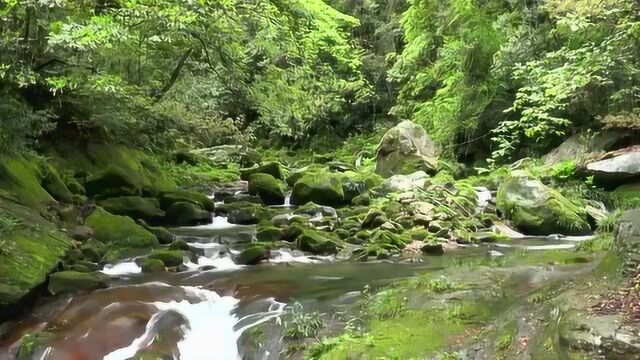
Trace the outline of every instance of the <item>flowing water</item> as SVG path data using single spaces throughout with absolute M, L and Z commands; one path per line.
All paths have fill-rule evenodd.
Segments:
M 272 252 L 270 261 L 257 266 L 241 266 L 234 263 L 229 244 L 253 241 L 255 227 L 229 224 L 224 217 L 215 217 L 212 224 L 196 227 L 175 229 L 175 234 L 187 242 L 196 255 L 185 259 L 182 272 L 150 274 L 143 273 L 133 260 L 106 266 L 103 271 L 111 279 L 110 288 L 72 297 L 43 298 L 28 315 L 15 323 L 0 341 L 0 359 L 13 359 L 23 334 L 43 329 L 52 334 L 36 352 L 35 359 L 52 360 L 124 360 L 143 353 L 163 354 L 171 358 L 186 360 L 212 359 L 227 360 L 250 359 L 277 359 L 282 347 L 280 339 L 283 331 L 282 322 L 285 314 L 294 303 L 300 303 L 306 311 L 316 311 L 332 314 L 348 309 L 358 297 L 365 285 L 376 287 L 423 272 L 440 270 L 461 258 L 486 256 L 487 248 L 475 247 L 453 251 L 442 257 L 426 257 L 415 255 L 384 261 L 361 263 L 335 262 L 332 257 L 315 257 L 284 249 Z M 262 324 L 268 329 L 265 338 L 259 345 L 251 341 L 250 329 Z

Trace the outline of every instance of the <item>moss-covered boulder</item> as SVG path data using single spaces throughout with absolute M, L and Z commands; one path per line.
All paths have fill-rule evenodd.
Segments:
M 274 178 L 282 180 L 284 177 L 281 165 L 276 162 L 270 162 L 257 167 L 242 169 L 240 171 L 240 176 L 242 180 L 248 181 L 251 176 L 258 173 L 267 174 L 273 176 Z
M 161 260 L 157 259 L 145 258 L 141 263 L 141 268 L 142 272 L 147 273 L 154 273 L 163 272 L 166 270 L 165 265 Z
M 269 260 L 269 251 L 265 247 L 258 245 L 253 245 L 241 251 L 239 255 L 236 258 L 236 263 L 242 265 L 255 265 L 264 260 Z
M 16 155 L 11 156 L 5 155 L 0 155 L 0 193 L 3 197 L 22 204 L 38 209 L 40 209 L 51 203 L 55 202 L 54 198 L 41 186 L 43 175 L 36 160 Z
M 191 226 L 211 223 L 212 221 L 211 213 L 202 209 L 198 206 L 190 202 L 176 202 L 167 208 L 166 212 L 165 221 L 167 224 L 175 226 Z
M 182 264 L 184 259 L 183 251 L 177 250 L 155 250 L 148 255 L 148 259 L 153 259 L 160 260 L 167 267 L 174 267 L 178 266 Z
M 300 235 L 296 238 L 296 246 L 299 250 L 309 252 L 315 254 L 337 254 L 343 246 L 341 241 L 331 236 L 330 234 L 310 229 L 304 229 Z
M 215 207 L 214 201 L 208 198 L 205 194 L 193 191 L 179 190 L 181 191 L 164 192 L 160 197 L 160 205 L 161 209 L 166 210 L 172 205 L 179 202 L 186 202 L 197 205 L 206 211 L 213 212 Z
M 411 121 L 403 121 L 395 127 L 389 130 L 383 137 L 378 147 L 376 161 L 376 173 L 384 177 L 401 174 L 408 174 L 422 170 L 428 173 L 433 173 L 437 168 L 437 148 L 423 127 Z
M 262 242 L 272 242 L 282 240 L 283 236 L 284 236 L 283 231 L 279 228 L 274 226 L 269 222 L 261 222 L 257 227 L 256 233 L 256 237 L 257 241 Z
M 248 188 L 250 195 L 255 195 L 259 196 L 263 203 L 267 205 L 281 205 L 285 203 L 286 192 L 286 186 L 283 182 L 268 174 L 260 173 L 250 175 Z
M 0 292 L 0 323 L 10 316 L 14 316 L 23 306 L 19 304 L 34 291 L 45 283 L 50 272 L 57 268 L 72 245 L 72 240 L 59 231 L 56 225 L 43 218 L 31 208 L 0 199 L 0 216 L 5 220 L 0 228 Z
M 611 198 L 614 203 L 617 207 L 626 208 L 640 208 L 640 182 L 630 182 L 632 183 L 625 184 L 618 187 L 611 193 Z
M 364 193 L 357 196 L 352 199 L 352 204 L 356 206 L 369 206 L 371 202 L 371 198 L 369 192 Z
M 527 234 L 536 235 L 548 235 L 554 233 L 559 233 L 569 235 L 581 235 L 589 232 L 590 228 L 585 207 L 568 199 L 557 191 L 542 184 L 539 180 L 533 179 L 521 172 L 515 172 L 500 186 L 497 197 L 497 207 L 516 227 Z
M 291 203 L 295 205 L 302 205 L 312 201 L 317 204 L 333 206 L 341 205 L 345 203 L 345 197 L 342 180 L 339 174 L 324 174 L 306 175 L 297 181 L 294 186 L 291 197 Z
M 217 214 L 227 216 L 229 222 L 233 224 L 250 225 L 257 224 L 261 222 L 270 220 L 275 214 L 273 211 L 259 204 L 247 202 L 236 202 L 238 203 L 224 204 L 217 212 Z
M 44 172 L 42 182 L 42 187 L 55 199 L 62 202 L 69 203 L 73 202 L 73 195 L 67 187 L 58 173 L 54 167 L 50 165 L 45 165 Z
M 88 195 L 95 198 L 104 198 L 124 196 L 136 196 L 141 194 L 141 187 L 140 183 L 136 181 L 135 176 L 118 166 L 112 165 L 88 178 L 85 186 L 87 194 Z
M 149 225 L 143 220 L 140 219 L 136 221 L 138 224 L 151 233 L 158 239 L 159 243 L 165 245 L 170 244 L 175 240 L 175 235 L 163 227 L 157 226 L 159 227 L 154 227 Z
M 98 202 L 99 206 L 100 206 L 109 212 L 116 215 L 128 216 L 135 220 L 141 219 L 148 223 L 155 224 L 161 223 L 166 213 L 160 209 L 158 200 L 153 198 L 144 198 L 136 196 L 128 196 L 126 197 L 109 198 Z
M 160 245 L 155 236 L 136 223 L 130 217 L 115 215 L 110 213 L 103 209 L 98 207 L 92 211 L 90 215 L 85 220 L 85 224 L 94 230 L 94 239 L 106 245 L 113 250 L 120 250 L 124 251 L 133 250 L 142 250 L 154 248 Z
M 108 287 L 107 286 L 107 278 L 105 275 L 96 272 L 92 273 L 87 273 L 72 271 L 63 271 L 52 274 L 49 278 L 48 291 L 53 295 L 70 292 L 83 291 L 90 291 Z
M 169 246 L 169 250 L 174 250 L 189 251 L 190 249 L 190 247 L 187 242 L 181 239 L 177 239 Z

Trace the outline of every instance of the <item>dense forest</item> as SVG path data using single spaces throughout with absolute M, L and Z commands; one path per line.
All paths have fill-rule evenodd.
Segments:
M 0 0 L 0 359 L 146 359 L 637 359 L 640 354 L 640 1 L 625 0 Z

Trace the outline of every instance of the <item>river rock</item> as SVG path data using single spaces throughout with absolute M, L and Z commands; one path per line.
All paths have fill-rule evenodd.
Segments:
M 272 176 L 277 179 L 282 180 L 284 179 L 283 172 L 280 164 L 276 162 L 271 162 L 252 168 L 240 169 L 240 176 L 242 180 L 248 181 L 252 175 L 257 174 L 267 174 Z
M 53 295 L 69 292 L 82 291 L 89 291 L 108 287 L 107 286 L 107 278 L 105 275 L 96 272 L 92 273 L 86 273 L 71 271 L 63 271 L 52 274 L 49 278 L 48 291 Z
M 626 135 L 616 131 L 603 131 L 595 135 L 584 133 L 575 134 L 566 140 L 556 148 L 543 157 L 545 165 L 555 165 L 565 161 L 573 161 L 580 162 L 587 158 L 590 154 L 609 150 L 615 143 L 623 139 Z
M 94 233 L 93 229 L 87 226 L 81 225 L 77 226 L 75 226 L 69 233 L 69 235 L 72 239 L 83 242 L 86 241 L 92 237 L 93 237 Z
M 185 202 L 193 204 L 209 212 L 213 212 L 215 210 L 215 206 L 214 201 L 210 199 L 204 194 L 199 192 L 193 191 L 179 190 L 181 191 L 176 191 L 166 192 L 161 195 L 159 204 L 161 209 L 168 211 L 169 207 L 176 203 L 181 202 Z
M 634 274 L 637 270 L 640 263 L 640 209 L 634 209 L 626 212 L 619 218 L 614 249 L 622 260 L 624 267 L 624 272 L 627 274 Z
M 419 170 L 423 170 L 429 172 L 435 172 L 437 165 L 437 149 L 435 144 L 428 135 L 423 127 L 411 121 L 403 121 L 395 127 L 389 130 L 383 137 L 378 147 L 376 161 L 376 173 L 384 177 L 388 177 L 400 174 L 409 174 Z
M 147 273 L 152 273 L 163 272 L 166 270 L 165 265 L 162 260 L 157 259 L 147 258 L 142 261 L 141 265 L 141 268 L 142 272 Z
M 263 221 L 268 221 L 274 216 L 273 212 L 261 205 L 247 202 L 236 202 L 238 203 L 225 204 L 217 210 L 217 214 L 226 215 L 228 222 L 233 224 L 250 225 L 257 224 Z
M 334 174 L 328 174 L 315 174 L 305 175 L 294 184 L 290 202 L 294 205 L 302 205 L 311 202 L 318 204 L 332 206 L 341 205 L 345 203 L 345 198 L 341 176 Z
M 262 222 L 257 226 L 256 233 L 256 237 L 257 241 L 262 242 L 271 242 L 278 241 L 282 239 L 284 235 L 282 230 L 268 222 Z
M 265 173 L 257 173 L 249 176 L 249 191 L 250 195 L 257 195 L 265 205 L 283 205 L 285 202 L 286 192 L 286 185 L 281 181 L 277 179 L 273 176 Z
M 329 234 L 309 229 L 305 229 L 296 239 L 296 247 L 300 250 L 320 255 L 325 254 L 336 254 L 342 247 L 338 240 L 332 238 Z
M 436 243 L 427 243 L 420 248 L 421 252 L 428 255 L 434 255 L 439 256 L 444 255 L 444 248 L 442 244 Z
M 155 227 L 149 226 L 144 220 L 140 219 L 137 222 L 137 223 L 156 237 L 160 243 L 164 245 L 171 244 L 174 240 L 176 236 L 163 227 Z
M 123 197 L 111 198 L 103 200 L 97 203 L 104 209 L 113 214 L 118 215 L 128 216 L 135 220 L 141 219 L 149 223 L 156 224 L 161 223 L 166 213 L 160 209 L 158 200 L 151 198 L 144 198 L 136 196 L 129 196 L 127 197 Z
M 212 219 L 211 214 L 207 211 L 203 210 L 195 204 L 188 202 L 176 202 L 167 208 L 166 213 L 165 220 L 167 224 L 175 226 L 191 226 L 211 223 Z
M 387 195 L 393 193 L 403 193 L 412 192 L 418 189 L 422 189 L 427 185 L 429 177 L 425 171 L 419 171 L 408 175 L 395 175 L 387 179 L 380 185 L 373 190 L 380 195 Z
M 94 230 L 94 238 L 96 241 L 114 248 L 123 249 L 150 249 L 158 246 L 159 242 L 155 236 L 137 224 L 129 217 L 111 214 L 105 210 L 98 207 L 92 211 L 90 215 L 85 220 L 85 224 Z
M 604 186 L 614 186 L 622 184 L 629 180 L 640 176 L 640 146 L 633 147 L 608 153 L 602 160 L 593 162 L 587 164 L 587 169 L 594 177 L 595 182 Z
M 159 260 L 167 267 L 175 267 L 183 264 L 184 256 L 183 251 L 177 250 L 155 250 L 148 255 L 148 259 L 152 259 Z
M 264 260 L 269 260 L 269 252 L 264 246 L 254 245 L 242 250 L 240 254 L 236 258 L 236 263 L 243 265 L 255 265 Z
M 88 178 L 86 182 L 86 189 L 87 195 L 97 198 L 105 198 L 123 196 L 133 196 L 140 195 L 141 191 L 141 186 L 135 179 L 134 175 L 119 167 L 112 165 Z
M 507 178 L 498 190 L 497 201 L 497 206 L 504 216 L 510 220 L 520 230 L 526 234 L 535 235 L 546 235 L 554 233 L 559 233 L 567 235 L 582 235 L 590 232 L 590 227 L 587 221 L 587 214 L 583 205 L 578 205 L 565 197 L 557 191 L 542 184 L 539 180 L 528 177 L 525 172 L 514 171 L 511 177 Z

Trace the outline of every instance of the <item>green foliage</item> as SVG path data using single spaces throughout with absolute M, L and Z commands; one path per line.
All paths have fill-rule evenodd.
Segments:
M 304 339 L 314 337 L 316 337 L 318 333 L 324 326 L 322 319 L 323 314 L 316 312 L 304 312 L 304 308 L 300 303 L 296 302 L 291 309 L 291 318 L 285 326 L 286 330 L 285 337 L 293 339 Z

